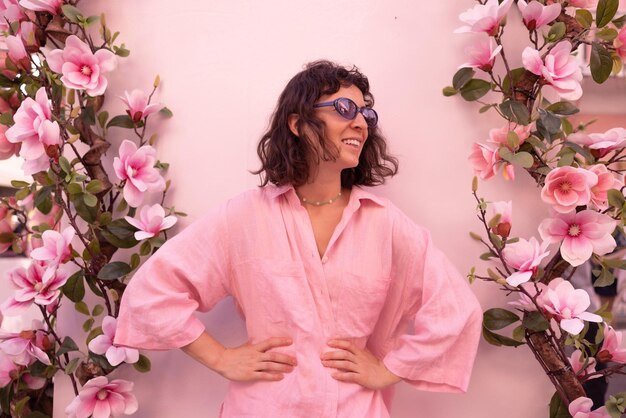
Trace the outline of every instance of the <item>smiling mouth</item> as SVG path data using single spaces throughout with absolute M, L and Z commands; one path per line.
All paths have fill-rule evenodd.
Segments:
M 357 148 L 360 147 L 360 141 L 356 139 L 348 138 L 350 139 L 346 139 L 342 140 L 343 143 Z

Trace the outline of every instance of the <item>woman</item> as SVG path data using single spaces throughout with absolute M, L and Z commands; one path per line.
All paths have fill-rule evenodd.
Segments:
M 401 379 L 421 390 L 466 391 L 478 340 L 482 310 L 464 280 L 440 251 L 433 247 L 427 230 L 417 226 L 390 202 L 359 187 L 379 184 L 397 171 L 397 160 L 387 155 L 385 141 L 377 127 L 378 120 L 367 78 L 355 68 L 347 69 L 327 61 L 313 62 L 290 81 L 281 95 L 268 132 L 262 138 L 258 148 L 263 186 L 228 201 L 167 242 L 135 275 L 124 295 L 116 337 L 117 344 L 150 349 L 182 348 L 186 353 L 232 382 L 220 416 L 224 417 L 388 417 L 392 386 Z M 231 295 L 245 319 L 249 343 L 228 349 L 215 340 L 193 314 L 195 310 L 207 311 L 226 295 Z M 415 331 L 410 335 L 405 331 L 411 322 Z

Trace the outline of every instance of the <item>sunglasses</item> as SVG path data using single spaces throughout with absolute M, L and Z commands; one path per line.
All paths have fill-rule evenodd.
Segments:
M 333 106 L 335 110 L 338 114 L 346 119 L 351 120 L 355 119 L 358 113 L 362 114 L 369 128 L 373 128 L 377 125 L 378 119 L 377 113 L 374 109 L 367 107 L 358 107 L 355 102 L 348 98 L 341 97 L 332 101 L 314 104 L 314 108 Z

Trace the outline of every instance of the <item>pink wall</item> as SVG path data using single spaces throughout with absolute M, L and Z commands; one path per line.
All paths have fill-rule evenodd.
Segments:
M 255 146 L 282 87 L 304 63 L 321 57 L 358 65 L 369 76 L 377 101 L 376 107 L 392 151 L 401 159 L 401 173 L 378 192 L 389 197 L 418 223 L 429 226 L 438 245 L 445 250 L 463 273 L 475 264 L 481 250 L 468 237 L 468 230 L 478 230 L 470 190 L 472 173 L 466 159 L 473 141 L 484 139 L 490 126 L 501 123 L 492 116 L 478 116 L 477 107 L 467 105 L 457 98 L 445 99 L 440 89 L 449 83 L 462 57 L 468 39 L 451 33 L 458 24 L 457 14 L 474 4 L 471 0 L 418 2 L 411 0 L 277 1 L 187 0 L 183 2 L 109 0 L 105 2 L 85 2 L 84 6 L 106 11 L 108 24 L 119 31 L 131 54 L 110 79 L 109 103 L 111 110 L 121 112 L 120 102 L 115 99 L 124 89 L 149 88 L 157 72 L 164 82 L 158 98 L 173 110 L 174 118 L 159 126 L 158 152 L 171 166 L 169 175 L 174 186 L 167 202 L 190 214 L 178 227 L 186 225 L 210 207 L 254 185 L 258 180 L 246 171 L 257 166 Z M 471 418 L 499 415 L 504 410 L 509 418 L 534 418 L 547 415 L 546 405 L 553 391 L 526 348 L 498 349 L 482 343 L 468 395 L 423 394 L 400 384 L 393 418 L 447 418 L 461 415 Z M 140 376 L 123 369 L 116 375 L 134 378 L 140 407 L 137 418 L 215 417 L 227 382 L 176 351 L 152 354 L 153 372 Z M 515 199 L 514 233 L 526 236 L 535 233 L 535 226 L 545 212 L 530 181 L 521 174 L 514 184 L 497 179 L 480 187 L 487 200 Z M 245 340 L 244 330 L 229 301 L 203 317 L 212 334 L 227 344 L 237 344 Z M 499 306 L 505 300 L 495 290 L 478 282 L 473 286 L 484 308 Z M 67 378 L 59 375 L 55 417 L 61 417 L 70 395 Z M 63 323 L 67 329 L 78 328 L 83 319 L 68 311 Z

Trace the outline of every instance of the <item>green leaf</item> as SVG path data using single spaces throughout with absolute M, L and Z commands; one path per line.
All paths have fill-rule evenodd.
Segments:
M 64 173 L 69 174 L 71 174 L 72 170 L 72 168 L 68 160 L 64 156 L 60 156 L 62 157 L 59 157 L 59 164 Z
M 590 67 L 593 80 L 600 84 L 606 81 L 610 75 L 613 67 L 613 60 L 611 54 L 607 49 L 597 42 L 593 42 L 590 57 Z
M 13 116 L 11 112 L 5 112 L 7 113 L 2 113 L 0 116 L 0 124 L 7 126 L 11 126 L 15 123 L 14 122 Z
M 578 9 L 577 8 L 575 17 L 578 23 L 580 23 L 583 28 L 588 30 L 591 26 L 593 22 L 593 17 L 590 11 L 586 9 Z
M 133 365 L 136 370 L 142 373 L 145 373 L 150 371 L 151 367 L 151 363 L 149 359 L 149 358 L 142 354 L 139 356 L 139 360 L 135 363 Z
M 609 42 L 614 40 L 618 35 L 618 32 L 614 28 L 606 27 L 596 33 L 596 38 Z
M 540 312 L 534 311 L 526 315 L 522 321 L 523 326 L 531 330 L 539 332 L 547 330 L 549 327 L 549 322 Z
M 88 335 L 86 339 L 86 342 L 87 344 L 92 340 L 99 335 L 102 335 L 103 333 L 102 327 L 99 326 L 99 327 L 94 328 Z
M 140 247 L 139 253 L 141 256 L 145 256 L 151 253 L 151 246 L 150 242 L 146 240 L 146 241 L 143 242 Z
M 472 79 L 476 72 L 471 68 L 461 68 L 454 74 L 452 82 L 452 86 L 454 90 L 459 90 L 463 87 Z
M 547 37 L 548 41 L 553 42 L 555 42 L 561 39 L 565 35 L 566 31 L 566 27 L 565 23 L 561 22 L 555 22 L 551 27 L 548 33 Z
M 29 187 L 30 185 L 30 183 L 23 181 L 16 180 L 12 180 L 11 182 L 11 186 L 15 188 L 22 188 Z
M 87 283 L 89 287 L 94 294 L 99 297 L 103 297 L 103 293 L 102 292 L 98 287 L 94 278 L 90 275 L 86 276 L 85 275 L 85 280 Z
M 479 258 L 482 260 L 486 261 L 492 258 L 497 257 L 497 256 L 490 252 L 486 252 L 482 254 L 481 254 Z
M 52 201 L 51 190 L 49 187 L 44 187 L 38 191 L 35 195 L 34 203 L 37 209 L 44 214 L 49 214 L 51 210 L 53 205 Z
M 520 102 L 512 100 L 507 100 L 499 105 L 501 111 L 508 119 L 521 125 L 527 125 L 530 121 L 530 114 L 528 110 L 525 105 Z
M 443 88 L 442 93 L 445 97 L 448 97 L 456 95 L 458 92 L 457 90 L 450 86 L 447 86 Z
M 132 270 L 134 270 L 139 266 L 140 262 L 140 256 L 137 254 L 132 254 L 130 262 L 130 266 Z
M 63 14 L 67 17 L 70 22 L 75 23 L 79 23 L 79 21 L 78 16 L 82 17 L 82 12 L 77 8 L 71 5 L 67 4 L 66 4 L 61 7 L 62 9 Z
M 524 168 L 530 168 L 534 164 L 534 160 L 531 154 L 527 152 L 523 151 L 513 154 L 509 149 L 505 147 L 501 147 L 498 152 L 501 157 L 505 160 L 517 166 Z
M 88 316 L 90 315 L 88 306 L 87 305 L 84 301 L 79 301 L 81 302 L 75 303 L 75 310 L 78 312 Z
M 519 68 L 515 68 L 510 71 L 511 77 L 507 74 L 503 81 L 503 92 L 510 92 L 511 88 L 511 83 L 516 86 L 526 72 L 525 68 L 521 67 Z
M 70 194 L 73 195 L 79 194 L 83 192 L 81 184 L 73 182 L 67 185 L 67 189 Z
M 613 18 L 618 10 L 619 4 L 619 0 L 599 0 L 596 11 L 596 27 L 601 28 L 608 24 Z
M 571 415 L 569 414 L 567 405 L 565 405 L 557 392 L 551 397 L 550 406 L 550 413 L 549 418 L 571 418 Z
M 101 181 L 96 179 L 89 182 L 86 188 L 87 192 L 94 194 L 96 194 L 104 190 L 105 189 L 104 185 Z
M 82 196 L 84 202 L 86 206 L 93 208 L 97 205 L 98 201 L 97 197 L 90 193 L 84 193 Z
M 103 111 L 99 113 L 97 117 L 99 125 L 103 128 L 106 126 L 106 121 L 107 123 L 109 115 L 108 111 Z
M 596 160 L 589 150 L 583 147 L 578 144 L 572 142 L 564 141 L 563 145 L 572 149 L 577 153 L 581 155 L 586 159 L 588 163 L 593 164 Z
M 615 19 L 611 22 L 619 29 L 621 29 L 626 23 L 626 14 L 625 14 L 620 17 L 616 19 Z
M 483 318 L 483 326 L 490 330 L 498 330 L 503 328 L 507 326 L 520 320 L 517 314 L 505 309 L 499 308 L 493 308 L 485 311 Z
M 89 318 L 83 323 L 82 328 L 84 332 L 89 332 L 95 321 L 94 318 Z
M 106 228 L 101 231 L 106 240 L 119 248 L 131 248 L 138 244 L 138 242 L 134 237 L 135 228 L 128 223 L 125 219 L 117 219 L 106 226 Z
M 622 192 L 616 189 L 609 189 L 607 195 L 608 193 L 608 203 L 612 206 L 616 208 L 622 208 L 624 204 L 626 201 Z
M 545 139 L 551 142 L 554 135 L 560 132 L 561 122 L 560 118 L 548 111 L 544 109 L 539 108 L 538 111 L 539 115 L 539 119 L 537 121 L 537 129 Z
M 172 111 L 168 108 L 167 107 L 163 107 L 159 112 L 162 116 L 169 118 L 171 118 L 173 115 Z
M 14 416 L 20 417 L 22 416 L 22 412 L 27 403 L 31 400 L 29 396 L 25 396 L 25 397 L 14 403 L 13 408 L 16 415 Z
M 479 99 L 488 93 L 491 89 L 491 83 L 481 79 L 473 79 L 468 82 L 460 89 L 462 97 L 467 101 L 474 101 Z
M 517 341 L 522 342 L 524 342 L 526 329 L 523 325 L 520 325 L 513 330 L 512 334 L 512 338 Z
M 489 343 L 496 346 L 511 346 L 516 347 L 524 344 L 523 342 L 517 341 L 511 338 L 500 335 L 488 330 L 483 325 L 482 332 L 483 338 Z
M 130 116 L 126 115 L 118 115 L 114 117 L 108 122 L 106 126 L 107 128 L 114 127 L 120 127 L 124 128 L 133 129 L 135 125 Z
M 80 362 L 80 358 L 74 358 L 66 365 L 65 369 L 65 373 L 68 375 L 72 374 L 77 368 Z
M 130 55 L 130 51 L 124 47 L 123 43 L 122 46 L 118 47 L 115 46 L 113 47 L 114 51 L 115 54 L 121 57 L 127 57 Z
M 124 276 L 131 272 L 131 267 L 126 263 L 118 261 L 106 264 L 98 273 L 98 278 L 102 280 L 115 280 Z
M 558 115 L 572 115 L 577 113 L 580 111 L 573 103 L 566 101 L 561 101 L 550 105 L 545 109 L 548 111 Z
M 98 304 L 96 304 L 93 309 L 92 312 L 92 316 L 96 317 L 103 313 L 104 309 L 104 308 L 102 305 Z
M 599 276 L 597 276 L 597 280 L 594 281 L 593 286 L 596 287 L 604 287 L 612 285 L 615 281 L 615 277 L 611 271 L 609 269 L 603 268 Z
M 61 355 L 72 351 L 78 351 L 79 349 L 75 342 L 74 343 L 73 339 L 68 336 L 66 336 L 63 341 L 60 348 L 57 352 L 57 355 Z
M 73 302 L 76 303 L 81 302 L 84 297 L 85 293 L 83 278 L 83 272 L 84 271 L 80 270 L 73 274 L 72 274 L 65 284 L 62 288 L 62 291 L 65 296 Z

